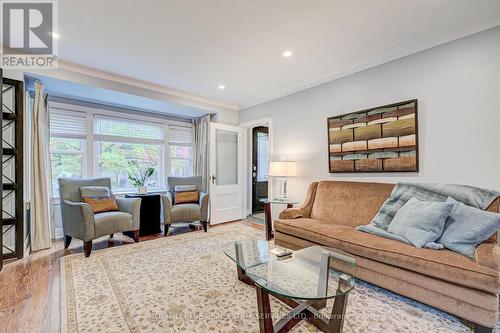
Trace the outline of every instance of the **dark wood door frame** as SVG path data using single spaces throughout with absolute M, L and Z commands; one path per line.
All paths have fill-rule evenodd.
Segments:
M 264 204 L 258 201 L 262 197 L 259 193 L 264 193 L 267 198 L 268 185 L 268 181 L 262 182 L 257 180 L 258 168 L 258 142 L 257 138 L 259 133 L 269 133 L 269 128 L 264 126 L 260 126 L 252 128 L 252 165 L 251 169 L 252 175 L 252 213 L 264 211 Z

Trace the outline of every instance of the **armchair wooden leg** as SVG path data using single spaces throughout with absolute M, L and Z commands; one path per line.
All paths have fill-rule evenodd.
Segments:
M 170 225 L 171 224 L 164 224 L 164 236 L 167 236 Z
M 85 257 L 89 257 L 91 253 L 92 249 L 92 240 L 88 241 L 84 241 L 84 249 Z
M 202 226 L 205 232 L 207 232 L 208 222 L 206 221 L 201 221 Z
M 71 236 L 65 235 L 65 240 L 64 247 L 66 250 L 69 246 L 71 242 L 72 238 Z
M 138 243 L 139 241 L 139 230 L 134 230 L 133 233 L 133 238 L 135 243 Z

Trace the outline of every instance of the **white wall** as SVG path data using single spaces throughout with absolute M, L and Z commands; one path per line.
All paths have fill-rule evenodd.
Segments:
M 274 157 L 298 161 L 298 177 L 289 181 L 289 197 L 302 200 L 305 196 L 307 187 L 312 180 L 357 180 L 387 182 L 410 181 L 470 184 L 500 190 L 500 27 L 446 44 L 339 79 L 269 102 L 239 112 L 239 123 L 268 116 L 273 119 Z M 420 173 L 340 174 L 328 174 L 327 127 L 326 122 L 328 117 L 405 100 L 419 98 L 419 133 Z
M 237 125 L 238 123 L 238 112 L 233 110 L 225 110 L 221 109 L 212 115 L 211 121 L 214 122 L 230 125 Z

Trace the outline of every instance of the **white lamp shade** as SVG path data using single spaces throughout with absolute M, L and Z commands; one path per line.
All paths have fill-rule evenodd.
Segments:
M 271 161 L 269 167 L 269 171 L 268 175 L 271 177 L 294 177 L 297 175 L 296 168 L 296 162 L 294 161 Z

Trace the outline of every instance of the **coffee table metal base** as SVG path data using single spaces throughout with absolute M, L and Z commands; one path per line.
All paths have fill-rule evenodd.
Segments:
M 237 266 L 238 279 L 243 282 L 256 288 L 258 311 L 260 333 L 282 333 L 289 332 L 296 324 L 305 319 L 322 331 L 328 333 L 341 333 L 342 331 L 348 297 L 348 293 L 335 297 L 333 307 L 330 316 L 325 315 L 318 311 L 326 306 L 326 300 L 298 301 L 293 299 L 270 293 L 253 282 L 246 274 L 244 270 Z M 292 310 L 275 324 L 273 324 L 273 320 L 269 297 L 271 295 L 278 299 L 292 308 Z M 343 288 L 343 280 L 339 280 L 339 289 Z

